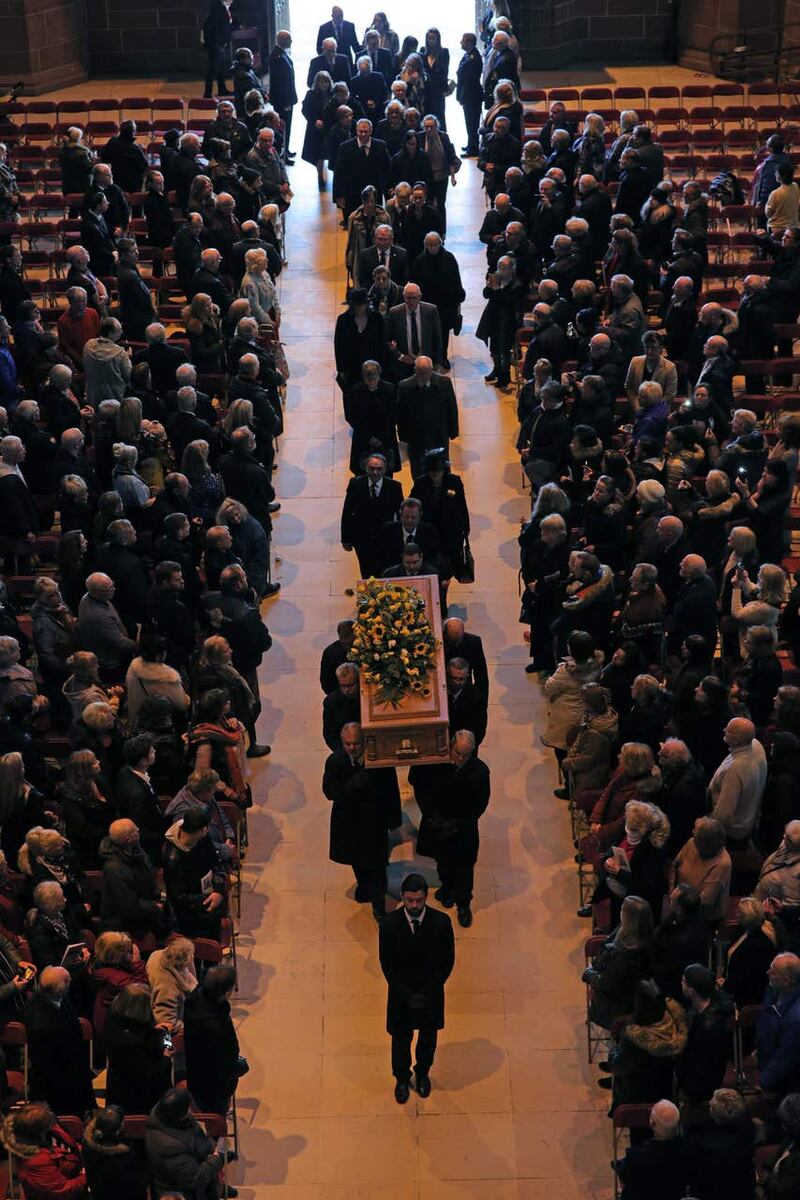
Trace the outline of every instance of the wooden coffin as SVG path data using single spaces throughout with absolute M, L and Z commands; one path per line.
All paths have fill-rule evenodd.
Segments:
M 365 744 L 365 768 L 444 763 L 449 759 L 448 702 L 439 597 L 438 577 L 427 576 L 393 578 L 391 582 L 412 588 L 423 596 L 431 628 L 438 644 L 436 664 L 427 678 L 430 696 L 408 695 L 395 705 L 379 702 L 376 698 L 377 686 L 365 682 L 362 674 L 360 686 L 361 721 Z

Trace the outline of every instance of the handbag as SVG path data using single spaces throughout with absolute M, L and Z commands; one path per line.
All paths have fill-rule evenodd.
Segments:
M 475 583 L 475 566 L 474 557 L 471 551 L 469 539 L 465 537 L 459 560 L 454 565 L 454 574 L 459 583 Z
M 447 80 L 445 88 L 445 95 L 449 97 L 456 91 L 457 86 L 457 82 L 451 78 Z
M 461 311 L 460 304 L 453 325 L 453 333 L 456 337 L 461 334 L 463 326 L 463 317 Z

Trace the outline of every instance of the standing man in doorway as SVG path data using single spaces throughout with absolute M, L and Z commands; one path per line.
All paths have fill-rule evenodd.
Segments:
M 392 1070 L 395 1080 L 394 1096 L 398 1104 L 404 1104 L 409 1100 L 411 1073 L 411 1042 L 417 1029 L 414 1072 L 416 1091 L 421 1098 L 426 1098 L 431 1092 L 430 1070 L 434 1059 L 439 1029 L 444 1028 L 444 984 L 452 972 L 455 958 L 454 935 L 449 915 L 426 906 L 428 884 L 422 875 L 412 873 L 406 877 L 401 886 L 401 906 L 385 917 L 380 926 L 379 943 L 380 964 L 388 984 L 387 1031 L 392 1037 Z
M 292 165 L 295 155 L 290 152 L 290 139 L 292 123 L 293 109 L 298 100 L 295 83 L 295 72 L 290 52 L 292 44 L 291 34 L 284 29 L 276 33 L 276 43 L 270 53 L 268 62 L 269 76 L 269 100 L 284 122 L 284 153 L 287 164 Z
M 212 0 L 203 29 L 203 41 L 208 57 L 208 63 L 204 94 L 205 98 L 211 98 L 215 79 L 219 96 L 231 94 L 226 85 L 226 79 L 230 70 L 231 56 L 231 41 L 234 22 L 231 10 L 233 0 Z
M 457 69 L 457 101 L 462 105 L 467 135 L 467 144 L 462 148 L 462 152 L 469 157 L 477 157 L 479 152 L 478 133 L 483 97 L 482 75 L 483 69 L 483 60 L 477 48 L 477 38 L 475 34 L 467 32 L 462 36 L 461 47 L 464 53 Z

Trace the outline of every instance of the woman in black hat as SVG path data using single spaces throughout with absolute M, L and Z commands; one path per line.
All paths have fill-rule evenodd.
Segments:
M 383 369 L 385 364 L 383 319 L 369 308 L 367 289 L 358 287 L 351 289 L 347 301 L 348 309 L 337 318 L 334 335 L 334 348 L 338 382 L 343 391 L 361 382 L 361 368 L 367 360 L 377 361 Z

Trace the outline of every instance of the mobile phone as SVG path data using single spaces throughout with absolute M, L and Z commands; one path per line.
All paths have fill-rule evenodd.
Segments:
M 743 466 L 738 467 L 738 472 L 739 476 L 746 476 L 747 472 L 747 468 Z
M 164 1049 L 169 1050 L 173 1050 L 173 1040 L 171 1035 L 169 1032 L 165 1032 L 163 1036 L 163 1045 Z

